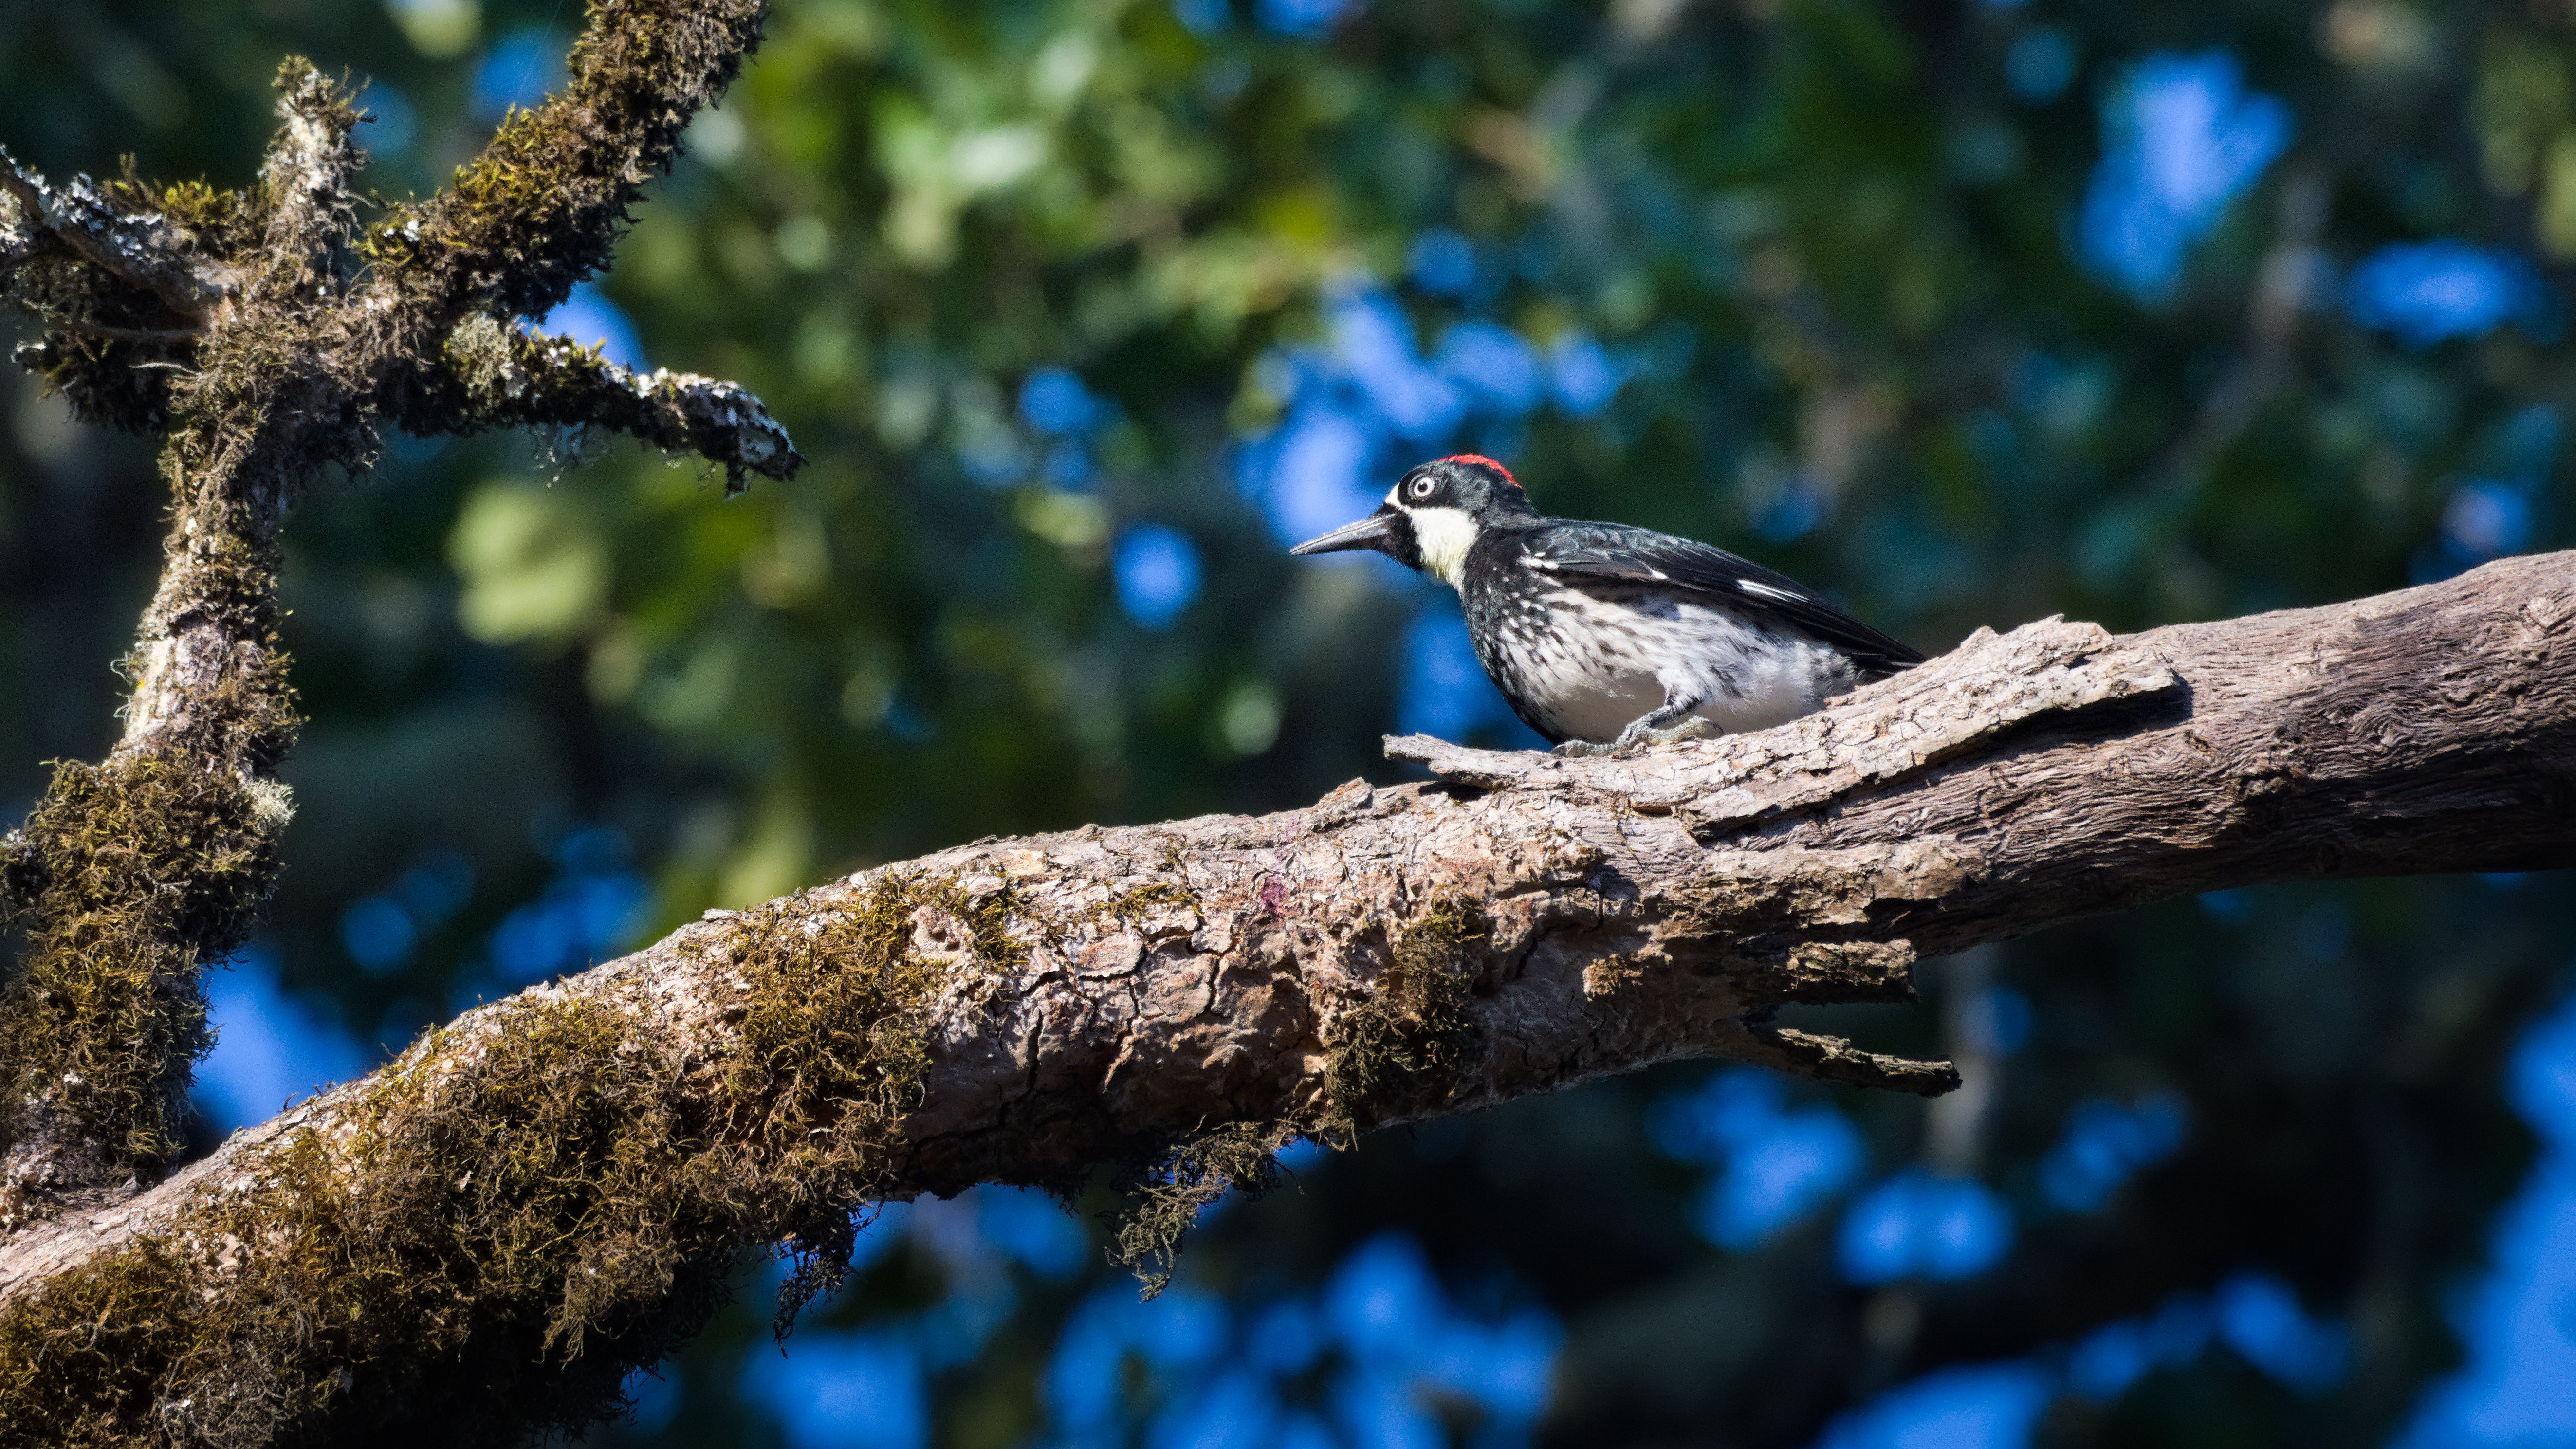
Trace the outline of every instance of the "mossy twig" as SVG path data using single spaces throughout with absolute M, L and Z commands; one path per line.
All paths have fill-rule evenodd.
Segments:
M 421 434 L 467 432 L 483 428 L 554 429 L 580 434 L 595 429 L 631 436 L 673 454 L 695 454 L 726 469 L 728 495 L 742 492 L 750 473 L 785 480 L 804 462 L 781 425 L 758 399 L 736 383 L 664 370 L 641 374 L 605 359 L 599 350 L 561 337 L 541 336 L 478 313 L 456 327 L 444 347 L 440 367 L 421 371 L 401 398 L 399 418 L 406 429 Z
M 150 292 L 175 311 L 201 324 L 233 289 L 227 279 L 192 256 L 186 234 L 157 213 L 132 211 L 117 205 L 110 191 L 83 175 L 56 186 L 0 148 L 0 190 L 14 203 L 17 214 L 10 228 L 14 250 L 25 256 L 44 240 L 55 241 L 93 267 L 136 288 Z
M 480 155 L 458 171 L 450 187 L 428 202 L 396 208 L 369 230 L 364 250 L 377 269 L 376 286 L 401 299 L 412 323 L 440 336 L 471 310 L 539 318 L 563 301 L 575 284 L 603 269 L 648 179 L 667 170 L 695 113 L 722 94 L 757 41 L 766 6 L 763 0 L 591 0 L 586 29 L 569 54 L 567 87 L 532 110 L 512 112 Z

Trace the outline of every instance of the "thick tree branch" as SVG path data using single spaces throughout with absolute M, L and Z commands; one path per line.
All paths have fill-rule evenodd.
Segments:
M 1767 1025 L 1781 1003 L 1901 1000 L 1912 959 L 2163 896 L 2297 878 L 2569 865 L 2576 853 L 2576 553 L 2499 562 L 2456 580 L 2346 605 L 2116 637 L 2054 620 L 1991 636 L 1777 731 L 1585 763 L 1401 742 L 1450 782 L 1375 788 L 1356 781 L 1304 810 L 983 842 L 697 923 L 638 954 L 469 1014 L 389 1067 L 240 1135 L 188 1173 L 111 1212 L 71 1215 L 0 1249 L 0 1366 L 50 1355 L 74 1370 L 0 1375 L 0 1427 L 68 1439 L 165 1430 L 182 1442 L 250 1443 L 435 1423 L 471 1435 L 576 1417 L 691 1324 L 730 1252 L 784 1236 L 826 1255 L 844 1245 L 853 1203 L 1000 1181 L 1063 1185 L 1110 1165 L 1185 1198 L 1210 1181 L 1252 1177 L 1283 1141 L 1465 1110 L 1683 1056 L 1729 1055 L 1839 1079 L 1937 1089 L 1945 1073 Z

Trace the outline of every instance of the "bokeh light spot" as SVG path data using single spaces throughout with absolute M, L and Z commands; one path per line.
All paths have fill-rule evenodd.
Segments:
M 1115 588 L 1120 605 L 1129 618 L 1147 630 L 1167 630 L 1200 593 L 1203 571 L 1197 546 L 1185 535 L 1166 525 L 1147 523 L 1130 528 L 1116 543 L 1112 560 Z

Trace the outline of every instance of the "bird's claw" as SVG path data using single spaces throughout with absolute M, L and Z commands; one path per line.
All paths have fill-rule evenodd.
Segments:
M 1649 745 L 1664 744 L 1718 737 L 1725 731 L 1707 718 L 1694 716 L 1666 728 L 1645 728 L 1642 723 L 1632 724 L 1613 742 L 1567 741 L 1554 746 L 1552 753 L 1560 757 L 1577 758 L 1632 758 Z
M 1643 731 L 1639 737 L 1638 744 L 1666 744 L 1721 737 L 1726 731 L 1709 718 L 1693 716 L 1670 727 Z

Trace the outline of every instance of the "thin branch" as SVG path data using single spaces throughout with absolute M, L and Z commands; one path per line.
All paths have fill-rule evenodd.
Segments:
M 1449 779 L 1379 788 L 1355 780 L 1304 810 L 981 842 L 702 921 L 624 960 L 471 1012 L 388 1067 L 236 1136 L 207 1161 L 111 1213 L 73 1214 L 0 1247 L 0 1424 L 40 1440 L 72 1422 L 156 1432 L 177 1421 L 232 1444 L 351 1437 L 432 1421 L 466 1439 L 579 1420 L 692 1326 L 734 1251 L 787 1238 L 828 1261 L 849 1246 L 851 1207 L 990 1181 L 1068 1186 L 1103 1166 L 1173 1193 L 1255 1176 L 1278 1143 L 1471 1110 L 1680 1057 L 1729 1055 L 1815 1076 L 1937 1091 L 1949 1074 L 1770 1025 L 1778 1006 L 1902 997 L 1912 961 L 2147 900 L 2269 881 L 2576 864 L 2576 553 L 2502 561 L 2451 581 L 2343 605 L 2121 637 L 2053 619 L 1962 648 L 1782 729 L 1606 761 L 1400 745 Z M 6 1364 L 84 1353 L 80 1395 Z
M 690 119 L 723 92 L 758 39 L 765 0 L 592 0 L 588 29 L 569 57 L 569 85 L 532 111 L 514 113 L 447 192 L 386 216 L 364 241 L 376 274 L 350 311 L 367 332 L 357 352 L 381 359 L 371 370 L 386 408 L 416 436 L 519 427 L 614 430 L 674 452 L 692 451 L 726 468 L 728 495 L 741 491 L 750 473 L 784 480 L 804 461 L 766 407 L 736 383 L 664 371 L 642 377 L 554 339 L 533 338 L 505 318 L 546 315 L 582 280 L 603 269 L 649 178 L 669 169 Z M 425 357 L 418 341 L 423 334 L 445 340 Z
M 718 99 L 757 43 L 765 0 L 591 0 L 587 27 L 568 58 L 568 85 L 533 110 L 512 113 L 480 156 L 459 171 L 454 186 L 426 202 L 398 209 L 370 231 L 369 247 L 378 269 L 373 291 L 410 326 L 441 336 L 473 310 L 500 316 L 543 316 L 564 300 L 573 285 L 603 270 L 649 179 L 668 170 L 697 111 Z
M 316 279 L 332 278 L 336 254 L 352 240 L 356 226 L 355 178 L 366 159 L 351 138 L 360 118 L 346 87 L 328 80 L 308 62 L 295 57 L 284 63 L 274 84 L 281 94 L 275 110 L 281 124 L 262 167 L 261 180 L 266 218 L 261 257 L 270 266 L 291 266 Z
M 804 463 L 785 430 L 757 398 L 736 383 L 664 370 L 642 375 L 566 338 L 537 335 L 478 316 L 457 328 L 445 350 L 444 367 L 419 374 L 394 411 L 404 428 L 422 435 L 490 428 L 601 430 L 632 436 L 667 452 L 695 454 L 726 468 L 728 496 L 743 491 L 749 473 L 785 481 Z

